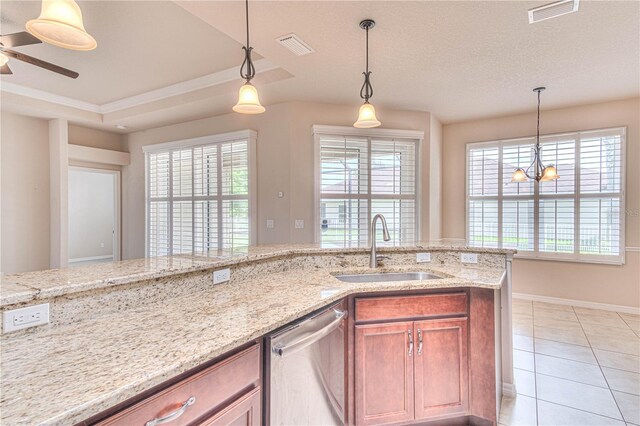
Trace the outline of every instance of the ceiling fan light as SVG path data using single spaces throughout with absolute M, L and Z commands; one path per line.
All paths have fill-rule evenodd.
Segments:
M 541 181 L 550 181 L 555 180 L 560 178 L 561 177 L 557 174 L 557 170 L 555 166 L 551 165 L 545 167 L 542 174 Z
M 95 49 L 97 46 L 97 42 L 85 29 L 83 24 L 82 15 L 80 8 L 74 0 L 42 0 L 42 7 L 40 16 L 27 22 L 26 27 L 27 31 L 42 41 L 67 49 L 86 51 Z
M 359 128 L 372 128 L 380 126 L 381 122 L 377 119 L 375 109 L 373 105 L 367 102 L 366 102 L 360 107 L 357 121 L 353 125 L 354 127 Z
M 238 103 L 233 107 L 233 111 L 240 113 L 247 114 L 259 114 L 265 112 L 266 109 L 260 103 L 258 93 L 255 87 L 250 83 L 248 82 L 239 89 Z
M 528 181 L 528 178 L 524 169 L 520 168 L 517 168 L 513 173 L 511 182 L 514 183 L 519 183 Z
M 7 64 L 9 60 L 9 59 L 6 55 L 1 52 L 0 53 L 0 67 L 1 67 Z

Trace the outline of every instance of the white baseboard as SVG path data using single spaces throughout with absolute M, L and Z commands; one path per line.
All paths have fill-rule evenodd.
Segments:
M 513 293 L 512 296 L 515 299 L 519 299 L 551 303 L 596 309 L 640 315 L 640 308 L 621 305 L 617 305 L 586 301 L 553 297 L 519 293 Z
M 504 397 L 508 397 L 511 398 L 516 397 L 517 393 L 515 384 L 512 384 L 503 382 L 502 387 L 502 392 Z

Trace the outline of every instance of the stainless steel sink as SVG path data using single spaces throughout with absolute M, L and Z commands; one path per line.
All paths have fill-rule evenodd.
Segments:
M 381 282 L 404 281 L 430 280 L 435 279 L 441 279 L 442 277 L 437 275 L 425 272 L 408 272 L 404 273 L 385 273 L 363 274 L 341 275 L 334 276 L 339 280 L 345 282 L 357 283 L 372 282 Z

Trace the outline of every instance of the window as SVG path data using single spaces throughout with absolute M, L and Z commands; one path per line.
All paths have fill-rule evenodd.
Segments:
M 564 260 L 624 263 L 624 162 L 625 128 L 612 129 L 545 136 L 541 138 L 543 164 L 555 164 L 561 179 L 537 184 L 532 181 L 521 183 L 511 183 L 512 172 L 518 167 L 527 167 L 532 161 L 534 138 L 467 144 L 467 240 L 471 246 L 519 249 L 521 256 Z
M 256 134 L 250 130 L 144 147 L 146 158 L 146 202 L 147 206 L 146 227 L 146 246 L 147 256 L 155 256 L 234 248 L 248 246 L 252 241 L 253 224 L 251 223 L 254 192 L 252 163 Z
M 344 247 L 362 246 L 370 243 L 369 230 L 372 216 L 379 213 L 385 216 L 391 238 L 389 242 L 380 241 L 380 245 L 401 245 L 414 243 L 417 239 L 419 202 L 417 187 L 419 181 L 417 159 L 419 143 L 423 136 L 422 132 L 391 131 L 375 129 L 366 132 L 350 128 L 323 126 L 314 126 L 316 146 L 316 171 L 318 189 L 316 194 L 317 230 L 317 239 L 323 246 Z

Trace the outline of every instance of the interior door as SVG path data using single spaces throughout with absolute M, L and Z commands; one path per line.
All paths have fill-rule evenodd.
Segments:
M 373 425 L 407 421 L 414 419 L 413 370 L 413 359 L 415 347 L 412 322 L 398 322 L 381 324 L 359 325 L 355 326 L 355 365 L 356 425 Z
M 467 344 L 468 337 L 467 330 L 468 320 L 464 318 L 430 320 L 414 322 L 414 332 L 416 339 L 415 368 L 415 419 L 433 418 L 453 414 L 464 413 L 468 411 L 469 392 L 468 387 L 469 380 Z

